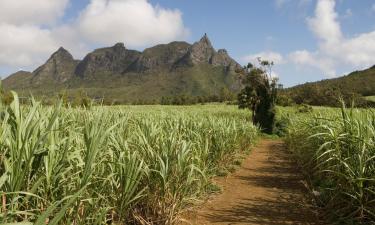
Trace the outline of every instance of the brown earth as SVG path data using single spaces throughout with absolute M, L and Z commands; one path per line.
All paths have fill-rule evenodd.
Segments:
M 205 225 L 212 224 L 219 225 L 240 224 L 282 225 L 286 224 L 305 225 L 318 225 L 325 224 L 320 221 L 316 212 L 310 203 L 308 191 L 305 185 L 301 174 L 293 162 L 282 141 L 278 140 L 262 140 L 243 163 L 241 168 L 234 173 L 228 176 L 215 179 L 215 183 L 222 188 L 222 192 L 209 198 L 204 204 L 187 213 L 184 217 L 182 224 L 194 224 Z

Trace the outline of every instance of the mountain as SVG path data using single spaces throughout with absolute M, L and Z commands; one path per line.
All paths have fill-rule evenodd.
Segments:
M 375 96 L 375 66 L 361 71 L 356 71 L 348 75 L 337 78 L 307 83 L 286 89 L 284 93 L 297 103 L 304 103 L 314 105 L 319 105 L 338 106 L 338 97 L 342 97 L 349 103 L 352 99 L 358 104 L 368 104 L 365 102 L 366 96 Z
M 106 48 L 98 49 L 87 55 L 76 67 L 75 74 L 80 77 L 86 79 L 90 79 L 90 77 L 101 76 L 104 74 L 121 74 L 127 70 L 129 66 L 133 63 L 140 57 L 141 53 L 137 51 L 131 50 L 126 49 L 123 43 L 118 43 L 112 47 Z
M 31 79 L 31 83 L 37 85 L 49 83 L 51 84 L 58 83 L 63 83 L 71 79 L 74 75 L 75 67 L 79 64 L 79 60 L 74 60 L 72 55 L 65 49 L 61 47 L 48 59 L 46 63 L 35 70 Z
M 22 96 L 31 93 L 35 96 L 51 97 L 63 91 L 70 96 L 82 91 L 94 98 L 104 98 L 121 102 L 148 101 L 159 101 L 163 97 L 181 95 L 202 96 L 219 94 L 223 89 L 235 93 L 242 87 L 234 71 L 241 66 L 231 58 L 225 49 L 215 50 L 206 34 L 199 40 L 192 44 L 184 42 L 174 42 L 159 45 L 146 49 L 142 52 L 127 49 L 123 43 L 118 43 L 111 47 L 97 49 L 87 55 L 81 60 L 75 60 L 67 50 L 61 47 L 42 65 L 33 72 L 20 71 L 9 76 L 2 81 L 5 89 L 18 91 Z

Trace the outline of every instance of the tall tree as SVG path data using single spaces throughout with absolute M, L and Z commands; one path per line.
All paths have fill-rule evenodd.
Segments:
M 277 96 L 277 78 L 272 77 L 272 68 L 274 64 L 273 62 L 262 60 L 258 58 L 259 63 L 258 67 L 250 63 L 241 70 L 237 71 L 240 75 L 242 82 L 245 86 L 243 90 L 239 93 L 238 98 L 239 108 L 244 109 L 248 109 L 252 111 L 252 120 L 254 124 L 259 126 L 264 132 L 270 134 L 273 132 L 275 121 L 275 108 Z

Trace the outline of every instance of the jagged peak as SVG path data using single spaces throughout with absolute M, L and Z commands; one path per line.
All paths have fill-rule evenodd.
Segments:
M 62 51 L 68 52 L 67 51 L 64 47 L 60 46 L 62 47 L 59 47 L 58 51 L 57 49 L 57 52 Z
M 194 43 L 192 47 L 193 52 L 194 51 L 198 50 L 199 51 L 205 50 L 206 51 L 214 52 L 215 50 L 211 43 L 210 39 L 209 39 L 207 34 L 204 34 L 204 35 L 199 41 Z
M 50 59 L 61 56 L 66 57 L 73 59 L 73 57 L 69 51 L 62 47 L 61 47 L 55 52 L 54 52 L 50 58 Z
M 201 41 L 210 41 L 208 36 L 206 32 L 201 39 Z
M 228 54 L 227 50 L 225 49 L 219 49 L 218 52 L 220 54 Z
M 54 53 L 62 53 L 66 54 L 66 53 L 70 54 L 70 52 L 63 47 L 61 47 Z
M 125 45 L 123 44 L 125 43 L 120 42 L 116 43 L 113 47 L 113 48 L 118 49 L 126 49 Z
M 212 46 L 211 42 L 206 32 L 203 37 L 200 39 L 199 43 L 203 43 L 208 45 L 211 46 Z

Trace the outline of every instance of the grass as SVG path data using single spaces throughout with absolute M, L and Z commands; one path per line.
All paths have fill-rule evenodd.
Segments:
M 259 136 L 258 129 L 251 124 L 248 111 L 238 110 L 236 106 L 219 105 L 173 106 L 100 106 L 87 109 L 63 107 L 60 103 L 52 107 L 45 107 L 34 101 L 28 106 L 20 106 L 17 96 L 11 106 L 0 106 L 0 192 L 2 204 L 0 211 L 0 223 L 40 224 L 175 224 L 179 219 L 180 212 L 207 193 L 216 192 L 221 189 L 210 182 L 211 177 L 227 175 L 241 164 L 241 155 L 248 153 L 248 146 L 254 143 Z M 291 107 L 278 108 L 277 133 L 284 136 L 288 146 L 310 182 L 318 203 L 327 213 L 327 217 L 339 224 L 371 224 L 375 219 L 375 116 L 373 110 L 317 107 L 307 110 Z M 274 135 L 263 138 L 278 138 Z
M 289 123 L 286 138 L 289 148 L 294 154 L 298 162 L 304 169 L 306 175 L 309 179 L 320 206 L 325 209 L 328 218 L 338 224 L 371 224 L 375 219 L 375 115 L 372 110 L 346 109 L 347 108 L 337 109 L 333 108 L 315 107 L 313 112 L 303 113 L 298 113 L 292 108 L 286 108 L 282 109 L 281 117 L 288 119 Z
M 248 112 L 239 110 L 234 106 L 217 105 L 197 106 L 132 106 L 77 108 L 65 108 L 61 104 L 51 107 L 46 107 L 34 101 L 28 106 L 20 106 L 17 96 L 10 106 L 0 106 L 0 192 L 2 204 L 0 211 L 0 223 L 40 224 L 173 224 L 177 222 L 181 211 L 205 194 L 215 190 L 209 179 L 224 170 L 231 170 L 238 157 L 256 140 L 259 131 L 248 121 L 249 117 Z
M 369 101 L 375 102 L 375 96 L 366 96 L 365 99 Z

